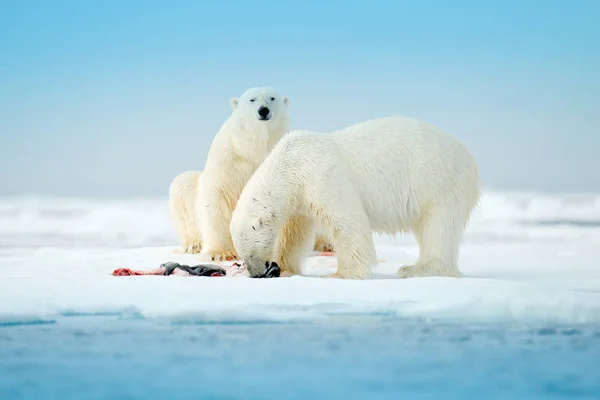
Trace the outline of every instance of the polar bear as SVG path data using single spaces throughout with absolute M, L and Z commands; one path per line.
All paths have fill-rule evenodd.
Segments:
M 480 197 L 480 181 L 476 161 L 461 143 L 432 125 L 414 119 L 402 117 L 388 117 L 369 120 L 329 134 L 321 134 L 305 131 L 291 132 L 281 140 L 247 183 L 241 194 L 231 220 L 230 230 L 236 250 L 245 263 L 251 276 L 263 276 L 272 270 L 275 261 L 283 273 L 298 274 L 305 259 L 317 224 L 325 226 L 336 251 L 338 267 L 333 277 L 352 279 L 370 278 L 372 268 L 377 262 L 372 232 L 392 235 L 402 232 L 414 232 L 419 245 L 419 257 L 415 265 L 401 268 L 398 272 L 401 277 L 442 276 L 461 277 L 457 263 L 463 232 Z
M 172 182 L 169 188 L 169 208 L 173 222 L 181 242 L 182 249 L 184 253 L 200 253 L 202 246 L 202 226 L 200 214 L 196 209 L 197 197 L 201 188 L 200 185 L 200 177 L 203 171 L 187 171 L 178 175 Z M 333 247 L 328 239 L 325 229 L 321 227 L 317 232 L 316 240 L 314 246 L 314 251 L 322 253 L 329 253 L 333 252 Z
M 231 215 L 243 186 L 279 140 L 288 130 L 288 116 L 287 112 L 288 98 L 278 95 L 271 87 L 258 87 L 249 89 L 238 98 L 231 98 L 232 114 L 225 122 L 213 140 L 208 155 L 204 171 L 188 171 L 176 176 L 169 188 L 169 206 L 173 221 L 181 241 L 184 252 L 193 253 L 201 253 L 202 258 L 216 261 L 236 258 L 236 253 L 230 238 L 229 227 Z M 320 233 L 315 244 L 315 251 L 333 251 L 325 235 Z

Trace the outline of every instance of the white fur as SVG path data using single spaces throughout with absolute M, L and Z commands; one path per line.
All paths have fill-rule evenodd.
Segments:
M 269 87 L 250 88 L 239 98 L 233 98 L 229 101 L 233 111 L 214 138 L 209 151 L 204 171 L 188 171 L 177 176 L 170 187 L 170 208 L 173 219 L 185 252 L 194 253 L 200 252 L 203 259 L 219 260 L 232 259 L 237 257 L 229 232 L 229 225 L 232 211 L 245 184 L 275 145 L 288 130 L 287 97 L 282 97 Z M 315 251 L 331 251 L 331 246 L 323 235 L 319 235 L 315 244 Z M 261 120 L 259 113 L 261 107 L 269 108 L 268 120 Z
M 414 232 L 421 250 L 416 265 L 402 268 L 398 273 L 403 277 L 430 276 L 461 276 L 457 263 L 462 235 L 480 195 L 478 170 L 474 160 L 463 144 L 431 125 L 411 118 L 389 117 L 366 121 L 329 134 L 320 134 L 304 131 L 291 132 L 282 139 L 251 178 L 242 192 L 231 220 L 230 230 L 237 252 L 245 261 L 251 277 L 263 273 L 265 262 L 276 261 L 285 273 L 299 273 L 309 250 L 317 222 L 327 229 L 337 254 L 338 266 L 336 277 L 363 279 L 370 277 L 376 258 L 372 232 L 392 235 L 402 232 Z
M 180 174 L 174 179 L 169 188 L 169 206 L 172 219 L 181 242 L 182 251 L 185 253 L 200 253 L 202 248 L 202 230 L 201 216 L 196 207 L 201 188 L 200 179 L 202 171 L 187 171 Z M 318 252 L 334 252 L 333 246 L 327 238 L 327 233 L 324 228 L 319 228 L 317 232 L 314 250 Z
M 183 252 L 188 253 L 199 253 L 202 247 L 202 240 L 200 219 L 196 211 L 196 199 L 200 189 L 200 182 L 201 171 L 187 171 L 178 175 L 172 182 L 169 188 L 169 208 L 173 222 L 181 242 Z
M 204 259 L 221 260 L 237 258 L 230 236 L 229 227 L 231 215 L 240 194 L 247 181 L 280 139 L 288 130 L 289 120 L 287 109 L 288 98 L 279 96 L 271 87 L 249 88 L 239 99 L 233 98 L 230 102 L 233 112 L 216 135 L 209 150 L 205 167 L 201 179 L 202 188 L 197 199 L 198 212 L 201 217 L 203 248 L 201 254 Z M 268 121 L 260 120 L 259 111 L 260 107 L 269 107 L 271 116 Z
M 230 237 L 229 226 L 231 215 L 243 186 L 279 140 L 288 131 L 288 116 L 287 112 L 288 98 L 279 96 L 271 87 L 250 88 L 239 98 L 233 98 L 229 101 L 233 111 L 213 140 L 207 159 L 205 171 L 188 171 L 176 176 L 169 189 L 169 200 L 171 215 L 181 241 L 183 251 L 189 253 L 202 253 L 202 258 L 216 260 L 235 258 L 236 254 Z M 332 251 L 332 247 L 322 230 L 316 240 L 314 249 L 318 251 Z M 270 109 L 269 120 L 260 120 L 259 110 L 262 106 Z

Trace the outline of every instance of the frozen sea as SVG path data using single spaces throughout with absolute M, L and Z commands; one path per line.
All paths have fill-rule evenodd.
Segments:
M 85 199 L 30 196 L 0 198 L 0 399 L 203 399 L 216 398 L 299 399 L 399 399 L 600 399 L 600 195 L 550 195 L 486 191 L 469 227 L 461 253 L 461 269 L 466 276 L 459 279 L 444 278 L 394 279 L 396 269 L 415 260 L 419 251 L 412 237 L 376 238 L 379 263 L 374 280 L 347 281 L 318 278 L 335 270 L 335 257 L 310 257 L 305 268 L 306 276 L 274 279 L 171 277 L 114 277 L 109 274 L 117 267 L 150 269 L 167 260 L 194 263 L 194 256 L 178 254 L 176 236 L 168 215 L 167 198 L 123 199 Z

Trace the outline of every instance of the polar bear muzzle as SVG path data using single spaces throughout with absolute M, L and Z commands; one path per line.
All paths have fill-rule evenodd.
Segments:
M 263 120 L 267 121 L 269 120 L 271 116 L 270 117 L 271 112 L 269 108 L 267 107 L 261 106 L 258 111 L 259 116 L 259 120 Z
M 276 262 L 272 262 L 266 261 L 264 267 L 264 269 L 262 273 L 253 275 L 251 273 L 250 277 L 253 278 L 275 278 L 279 277 L 281 273 L 281 269 L 277 263 Z M 248 271 L 250 272 L 250 268 Z

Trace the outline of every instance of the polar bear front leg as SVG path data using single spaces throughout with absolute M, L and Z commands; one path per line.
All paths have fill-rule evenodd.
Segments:
M 301 274 L 303 265 L 310 252 L 313 242 L 315 226 L 313 219 L 309 216 L 303 215 L 293 215 L 285 223 L 279 236 L 275 246 L 275 258 L 283 271 L 290 275 Z
M 336 273 L 326 277 L 333 278 L 356 279 L 369 279 L 372 273 L 372 269 L 376 264 L 376 253 L 372 235 L 372 230 L 368 218 L 361 207 L 353 207 L 342 211 L 340 206 L 334 213 L 328 215 L 324 212 L 324 221 L 330 233 L 336 253 L 338 267 Z
M 207 194 L 205 204 L 203 204 L 202 221 L 203 226 L 202 231 L 203 236 L 202 245 L 201 258 L 205 260 L 216 261 L 224 261 L 237 259 L 237 255 L 230 235 L 229 226 L 231 220 L 232 208 L 226 198 L 225 198 L 217 191 Z
M 372 273 L 372 269 L 376 264 L 376 254 L 372 238 L 372 234 L 361 238 L 357 236 L 351 238 L 347 237 L 335 242 L 338 267 L 335 274 L 327 276 L 329 278 L 357 279 L 359 280 L 369 279 Z

